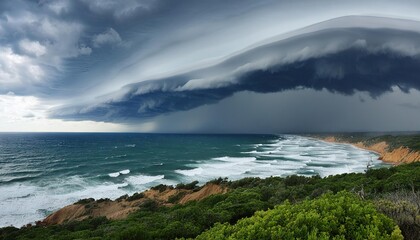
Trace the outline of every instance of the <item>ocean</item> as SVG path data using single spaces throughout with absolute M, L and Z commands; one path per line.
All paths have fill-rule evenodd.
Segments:
M 17 227 L 42 219 L 55 210 L 84 198 L 107 198 L 114 199 L 122 195 L 146 190 L 152 186 L 160 184 L 174 185 L 181 182 L 186 183 L 197 180 L 201 183 L 220 177 L 232 180 L 249 177 L 285 176 L 295 174 L 308 176 L 317 175 L 324 176 L 349 172 L 363 172 L 371 160 L 374 167 L 384 167 L 388 165 L 378 160 L 378 155 L 372 152 L 356 148 L 347 144 L 328 143 L 305 137 L 290 135 L 196 135 L 162 134 L 112 133 L 0 133 L 0 227 L 12 225 Z

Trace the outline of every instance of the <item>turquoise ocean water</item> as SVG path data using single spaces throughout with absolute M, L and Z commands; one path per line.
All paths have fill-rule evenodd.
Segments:
M 232 180 L 247 177 L 285 176 L 295 174 L 311 176 L 317 174 L 323 176 L 347 172 L 361 172 L 365 170 L 368 162 L 372 160 L 375 167 L 385 166 L 374 153 L 343 144 L 326 143 L 318 140 L 292 135 L 189 135 L 167 134 L 104 133 L 0 133 L 0 226 L 20 226 L 43 218 L 51 212 L 82 198 L 109 198 L 114 199 L 122 195 L 144 190 L 159 183 L 168 184 L 186 183 L 197 180 L 201 183 L 220 177 L 227 177 Z

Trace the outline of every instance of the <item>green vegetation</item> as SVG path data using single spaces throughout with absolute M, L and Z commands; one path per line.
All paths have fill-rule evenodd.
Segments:
M 173 189 L 173 188 L 172 186 L 168 186 L 163 184 L 160 184 L 151 188 L 152 190 L 156 190 L 160 192 L 162 192 L 168 189 L 169 187 L 169 189 Z
M 375 204 L 378 210 L 383 213 L 392 218 L 398 224 L 400 228 L 405 234 L 409 238 L 414 239 L 419 236 L 420 230 L 420 217 L 419 213 L 420 207 L 420 194 L 416 194 L 404 192 L 395 192 L 393 193 L 389 193 L 382 196 L 375 200 Z
M 132 201 L 137 200 L 143 198 L 144 198 L 145 194 L 144 196 L 144 193 L 134 193 L 133 195 L 126 198 L 127 201 Z
M 74 204 L 87 204 L 95 201 L 95 199 L 93 198 L 88 198 L 84 199 L 81 199 Z
M 254 178 L 247 178 L 236 181 L 228 181 L 224 179 L 217 179 L 212 182 L 224 185 L 230 189 L 227 194 L 213 195 L 200 201 L 195 201 L 182 205 L 177 204 L 172 207 L 160 206 L 152 200 L 144 202 L 141 209 L 131 214 L 124 220 L 108 220 L 104 218 L 95 218 L 53 226 L 36 226 L 19 228 L 9 227 L 0 229 L 0 238 L 9 240 L 18 239 L 164 239 L 187 238 L 204 238 L 214 231 L 225 236 L 249 236 L 236 234 L 254 234 L 264 233 L 266 230 L 257 226 L 272 226 L 272 219 L 278 218 L 280 222 L 273 222 L 278 227 L 290 226 L 289 230 L 278 234 L 293 234 L 283 236 L 312 236 L 320 238 L 324 236 L 335 236 L 339 239 L 351 238 L 356 239 L 399 239 L 399 229 L 405 239 L 416 239 L 420 235 L 419 212 L 420 163 L 413 163 L 394 167 L 378 169 L 370 169 L 363 173 L 354 173 L 331 176 L 325 178 L 296 176 L 290 176 L 285 178 L 273 177 L 264 179 Z M 164 191 L 168 187 L 163 185 L 154 189 Z M 370 235 L 356 235 L 368 232 Z M 400 229 L 394 227 L 397 223 Z M 306 213 L 298 215 L 300 211 Z M 360 230 L 362 224 L 365 228 Z
M 257 212 L 254 216 L 240 220 L 234 225 L 226 224 L 217 224 L 212 228 L 197 237 L 198 240 L 219 239 L 246 240 L 261 239 L 313 239 L 311 240 L 323 239 L 403 239 L 399 229 L 392 220 L 384 215 L 377 212 L 373 204 L 364 202 L 355 195 L 344 191 L 334 195 L 329 193 L 315 200 L 306 200 L 300 203 L 293 205 L 287 201 L 271 210 Z
M 176 194 L 169 197 L 168 200 L 169 203 L 176 203 L 182 199 L 187 193 L 185 192 L 180 192 Z
M 188 184 L 185 184 L 181 183 L 177 184 L 176 187 L 178 189 L 193 190 L 195 190 L 199 188 L 197 185 L 199 183 L 198 181 L 194 181 Z

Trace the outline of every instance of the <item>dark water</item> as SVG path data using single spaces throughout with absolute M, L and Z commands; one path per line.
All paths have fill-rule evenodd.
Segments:
M 104 197 L 115 198 L 127 193 L 131 194 L 161 183 L 168 184 L 198 180 L 202 183 L 218 177 L 226 177 L 234 179 L 250 176 L 283 176 L 293 174 L 311 175 L 318 174 L 322 176 L 345 172 L 360 172 L 364 170 L 368 161 L 372 160 L 378 167 L 383 165 L 373 153 L 342 144 L 331 144 L 311 139 L 289 135 L 182 135 L 160 134 L 110 133 L 39 133 L 11 134 L 0 133 L 0 226 L 12 225 L 19 226 L 42 218 L 50 212 L 80 199 L 89 197 L 100 198 Z

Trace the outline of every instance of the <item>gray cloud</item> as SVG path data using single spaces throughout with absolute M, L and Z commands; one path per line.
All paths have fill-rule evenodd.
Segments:
M 420 110 L 420 102 L 404 102 L 406 103 L 401 103 L 397 105 L 404 107 L 405 108 L 406 108 L 414 110 Z
M 206 105 L 187 111 L 174 113 L 167 115 L 161 115 L 152 119 L 147 119 L 128 125 L 130 131 L 180 132 L 197 133 L 197 132 L 218 133 L 291 133 L 314 132 L 361 131 L 418 131 L 418 123 L 420 119 L 420 111 L 414 111 L 410 109 L 402 108 L 397 104 L 403 101 L 416 101 L 420 96 L 420 91 L 414 90 L 410 96 L 400 91 L 397 87 L 392 92 L 386 93 L 377 99 L 370 98 L 367 93 L 362 92 L 358 94 L 366 98 L 365 102 L 361 102 L 356 98 L 352 96 L 336 94 L 323 90 L 319 91 L 311 89 L 288 90 L 276 93 L 267 93 L 241 92 L 223 100 L 218 104 Z
M 321 27 L 317 25 L 294 36 L 262 45 L 228 58 L 213 66 L 165 78 L 146 81 L 125 86 L 120 91 L 101 97 L 93 102 L 78 106 L 66 106 L 54 110 L 51 117 L 75 120 L 93 119 L 100 121 L 130 122 L 173 112 L 189 110 L 207 104 L 213 104 L 240 91 L 252 91 L 262 93 L 284 91 L 301 87 L 319 90 L 326 89 L 332 92 L 348 95 L 353 94 L 357 91 L 365 91 L 375 98 L 386 92 L 391 92 L 394 85 L 406 92 L 411 88 L 420 89 L 419 69 L 420 61 L 420 30 L 414 27 L 411 31 L 378 27 L 358 27 L 334 28 L 342 22 L 357 22 L 362 18 L 366 22 L 378 22 L 389 25 L 417 26 L 415 22 L 381 18 L 349 17 L 330 21 Z
M 18 96 L 34 96 L 47 106 L 57 106 L 49 112 L 51 118 L 129 123 L 148 121 L 165 116 L 190 111 L 210 105 L 224 104 L 226 99 L 248 91 L 263 94 L 303 89 L 325 90 L 346 96 L 366 91 L 372 99 L 378 99 L 385 94 L 393 92 L 396 87 L 409 96 L 411 89 L 418 89 L 419 25 L 420 4 L 416 0 L 344 1 L 319 0 L 287 1 L 261 0 L 225 1 L 221 0 L 207 1 L 184 0 L 176 1 L 146 0 L 106 1 L 68 0 L 6 0 L 0 2 L 0 95 L 13 92 Z M 373 15 L 385 17 L 360 17 L 363 15 Z M 401 19 L 389 19 L 390 15 Z M 364 102 L 370 102 L 363 94 Z
M 104 32 L 97 35 L 93 36 L 92 42 L 94 47 L 100 47 L 104 45 L 116 45 L 122 42 L 122 40 L 119 34 L 112 28 L 110 28 Z
M 35 2 L 17 1 L 3 1 L 0 5 L 0 27 L 4 32 L 0 41 L 0 83 L 0 93 L 11 91 L 25 95 L 37 95 L 43 92 L 42 87 L 48 93 L 48 86 L 51 86 L 62 73 L 63 75 L 64 61 L 67 59 L 76 58 L 83 55 L 90 54 L 91 50 L 81 39 L 85 28 L 83 24 L 77 21 L 67 21 L 55 15 L 51 15 L 47 9 L 40 7 Z
M 95 13 L 102 14 L 107 14 L 111 13 L 116 19 L 123 18 L 127 18 L 131 17 L 136 14 L 138 14 L 151 9 L 157 4 L 158 0 L 127 0 L 123 1 L 105 0 L 82 0 L 82 2 L 88 5 L 89 9 Z

